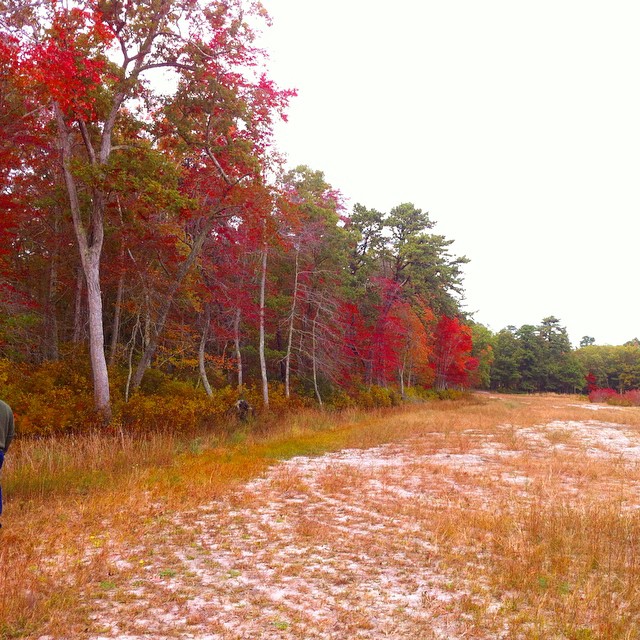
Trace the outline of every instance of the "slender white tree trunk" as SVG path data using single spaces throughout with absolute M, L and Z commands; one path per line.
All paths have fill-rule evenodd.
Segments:
M 317 376 L 317 369 L 316 346 L 316 327 L 317 313 L 313 320 L 312 327 L 312 368 L 314 388 L 317 399 L 319 404 L 322 409 L 323 403 L 321 395 L 319 390 Z
M 74 315 L 74 325 L 72 341 L 75 345 L 81 341 L 83 324 L 83 313 L 82 304 L 84 284 L 84 273 L 82 268 L 80 265 L 77 269 Z
M 243 369 L 242 356 L 240 346 L 240 328 L 241 312 L 240 308 L 237 308 L 234 323 L 234 343 L 237 366 L 237 377 L 238 389 L 242 391 L 243 381 Z
M 208 339 L 209 329 L 211 317 L 211 311 L 210 306 L 207 302 L 205 305 L 205 310 L 202 334 L 199 349 L 199 369 L 202 382 L 206 392 L 209 397 L 213 395 L 211 387 L 207 377 L 205 361 L 206 344 Z
M 285 394 L 286 398 L 290 398 L 290 364 L 292 348 L 293 333 L 297 299 L 298 287 L 299 250 L 297 247 L 295 257 L 295 274 L 293 296 L 289 326 L 287 347 L 285 361 Z
M 267 269 L 267 258 L 268 248 L 265 240 L 263 247 L 261 266 L 260 291 L 259 330 L 259 348 L 261 375 L 262 379 L 263 403 L 266 410 L 269 406 L 269 398 L 268 381 L 265 354 L 265 296 Z
M 114 313 L 109 358 L 109 366 L 113 366 L 115 363 L 120 330 L 121 311 L 124 288 L 124 272 L 122 272 L 119 277 L 117 291 Z
M 123 266 L 124 262 L 125 250 L 124 240 L 121 239 L 119 253 L 119 262 L 121 271 L 119 277 L 118 282 L 116 299 L 114 311 L 114 316 L 109 354 L 109 360 L 108 364 L 110 368 L 115 364 L 117 352 L 117 347 L 119 339 L 122 304 L 124 289 L 124 270 Z M 119 197 L 116 197 L 121 225 L 124 225 L 123 217 L 123 213 Z
M 87 300 L 89 315 L 89 347 L 94 389 L 94 404 L 97 411 L 101 413 L 105 422 L 109 422 L 111 418 L 110 394 L 108 373 L 104 347 L 104 337 L 102 311 L 102 299 L 100 283 L 100 261 L 104 238 L 104 211 L 105 205 L 103 195 L 98 189 L 93 191 L 90 218 L 90 234 L 82 221 L 82 210 L 74 176 L 71 170 L 73 154 L 72 134 L 59 107 L 54 104 L 58 128 L 58 137 L 62 158 L 62 168 L 68 195 L 71 213 L 87 289 Z M 109 154 L 105 154 L 104 160 L 105 164 Z

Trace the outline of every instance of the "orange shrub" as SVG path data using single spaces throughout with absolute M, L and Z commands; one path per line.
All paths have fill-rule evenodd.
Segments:
M 38 366 L 14 363 L 3 359 L 0 363 L 0 397 L 10 404 L 15 414 L 18 433 L 22 436 L 40 436 L 66 432 L 76 432 L 90 429 L 97 424 L 97 417 L 93 408 L 93 394 L 90 382 L 81 367 L 71 366 L 65 362 L 48 362 Z
M 40 436 L 68 432 L 77 432 L 89 430 L 100 422 L 93 408 L 93 395 L 85 393 L 80 394 L 68 388 L 60 387 L 54 387 L 45 392 L 20 394 L 13 402 L 12 408 L 16 417 L 16 422 L 18 433 L 25 436 Z
M 135 395 L 119 407 L 119 414 L 124 431 L 167 431 L 173 433 L 188 433 L 205 428 L 216 429 L 225 429 L 233 415 L 233 406 L 237 398 L 237 393 L 229 387 L 214 391 L 214 395 L 210 398 L 201 390 L 197 390 L 184 383 L 176 382 L 162 386 L 164 393 L 144 394 L 140 393 Z

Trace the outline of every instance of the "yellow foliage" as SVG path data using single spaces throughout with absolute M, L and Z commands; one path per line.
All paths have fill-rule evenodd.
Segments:
M 93 407 L 93 398 L 91 394 L 78 394 L 67 388 L 52 388 L 48 392 L 39 394 L 23 394 L 12 406 L 16 418 L 17 428 L 20 435 L 48 435 L 65 432 L 76 432 L 89 430 L 99 423 Z
M 36 367 L 2 360 L 0 364 L 0 383 L 2 391 L 1 397 L 11 406 L 16 418 L 17 431 L 20 435 L 39 436 L 72 431 L 76 432 L 90 429 L 97 424 L 97 417 L 93 408 L 93 395 L 90 382 L 76 366 L 72 367 L 63 362 L 48 362 Z
M 353 395 L 353 399 L 358 406 L 368 409 L 390 407 L 399 405 L 401 401 L 399 394 L 395 390 L 374 385 L 367 389 L 361 389 Z
M 201 390 L 197 390 L 185 383 L 173 381 L 162 385 L 163 393 L 147 394 L 137 393 L 126 403 L 122 404 L 119 412 L 125 431 L 164 431 L 174 433 L 186 433 L 205 428 L 222 427 L 233 415 L 233 406 L 237 398 L 237 393 L 229 387 L 214 391 L 213 396 L 209 397 Z

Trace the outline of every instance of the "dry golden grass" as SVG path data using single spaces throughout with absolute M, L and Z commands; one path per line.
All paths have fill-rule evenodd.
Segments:
M 338 418 L 317 412 L 303 413 L 261 434 L 240 433 L 225 444 L 205 435 L 184 443 L 165 433 L 144 438 L 93 436 L 53 442 L 16 442 L 2 475 L 7 505 L 0 541 L 0 638 L 26 637 L 79 638 L 383 638 L 631 639 L 640 637 L 640 408 L 590 410 L 579 397 L 515 397 L 482 395 L 472 400 L 409 406 L 376 414 L 348 413 Z

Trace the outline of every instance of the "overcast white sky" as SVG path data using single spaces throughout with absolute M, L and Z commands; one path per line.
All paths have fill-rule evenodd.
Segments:
M 595 337 L 598 344 L 620 344 L 640 334 L 640 306 L 638 270 L 640 220 L 640 3 L 636 0 L 482 0 L 321 0 L 262 0 L 275 22 L 263 39 L 271 55 L 270 73 L 282 86 L 298 88 L 300 96 L 293 100 L 288 124 L 278 128 L 278 147 L 288 155 L 289 165 L 306 164 L 323 172 L 330 183 L 347 197 L 349 210 L 356 202 L 385 211 L 402 202 L 413 202 L 438 222 L 435 231 L 455 240 L 453 251 L 472 259 L 465 269 L 466 305 L 476 319 L 496 331 L 508 325 L 536 324 L 547 315 L 559 316 L 575 345 L 584 334 Z

